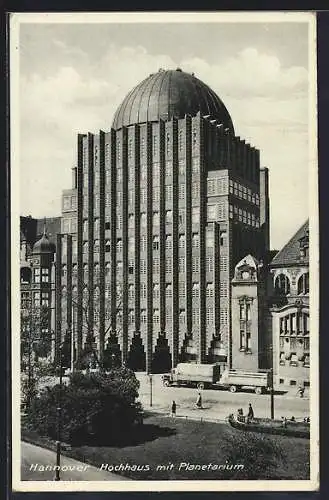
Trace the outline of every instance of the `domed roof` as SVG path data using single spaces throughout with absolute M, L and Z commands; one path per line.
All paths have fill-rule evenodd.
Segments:
M 44 231 L 42 237 L 34 244 L 33 249 L 33 254 L 38 253 L 54 253 L 55 249 L 54 244 L 50 242 L 46 233 L 46 230 L 44 226 Z
M 221 123 L 233 133 L 234 131 L 232 120 L 224 104 L 212 89 L 192 74 L 185 73 L 179 68 L 175 70 L 159 70 L 159 72 L 152 74 L 130 91 L 118 108 L 114 116 L 112 127 L 117 130 L 124 126 L 128 126 L 133 124 L 158 121 L 160 119 L 165 120 L 169 120 L 174 117 L 183 119 L 185 115 L 195 116 L 199 111 L 203 116 L 207 115 Z

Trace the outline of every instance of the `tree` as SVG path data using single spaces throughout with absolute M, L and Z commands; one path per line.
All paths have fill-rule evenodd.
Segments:
M 21 371 L 22 395 L 23 403 L 28 405 L 37 392 L 40 380 L 46 375 L 53 373 L 53 367 L 48 358 L 50 352 L 51 340 L 51 333 L 49 330 L 49 317 L 50 311 L 47 306 L 36 307 L 32 308 L 30 303 L 25 303 L 21 310 L 21 333 L 20 337 L 21 351 Z M 43 363 L 39 358 L 44 358 Z
M 99 283 L 94 286 L 94 293 L 92 297 L 87 286 L 84 286 L 82 300 L 82 332 L 83 336 L 86 340 L 80 358 L 76 363 L 79 368 L 108 368 L 120 365 L 121 363 L 119 350 L 114 350 L 111 352 L 105 352 L 104 358 L 100 360 L 95 344 L 96 337 L 101 336 L 100 305 Z M 122 296 L 121 287 L 117 288 L 117 303 L 116 310 L 117 322 L 115 331 L 114 331 L 111 312 L 111 303 L 107 294 L 105 297 L 105 313 L 104 318 L 105 322 L 104 333 L 104 338 L 108 337 L 115 342 L 118 333 L 121 327 L 122 313 Z M 63 344 L 63 362 L 64 366 L 69 366 L 71 355 L 71 334 L 67 327 Z M 73 328 L 77 323 L 77 315 L 78 303 L 76 294 L 72 293 L 72 306 Z M 93 316 L 90 315 L 90 306 L 93 298 Z M 67 294 L 63 294 L 62 299 L 66 298 Z
M 77 372 L 70 377 L 69 384 L 62 387 L 58 385 L 44 389 L 40 395 L 34 397 L 27 413 L 27 424 L 41 434 L 56 439 L 57 435 L 57 417 L 56 408 L 61 400 L 61 417 L 62 439 L 68 442 L 77 443 L 89 437 L 101 438 L 103 442 L 113 443 L 118 439 L 132 430 L 135 423 L 139 421 L 139 417 L 141 413 L 141 404 L 137 402 L 139 383 L 132 371 L 126 368 L 118 368 L 105 374 L 101 372 L 89 374 L 84 374 Z

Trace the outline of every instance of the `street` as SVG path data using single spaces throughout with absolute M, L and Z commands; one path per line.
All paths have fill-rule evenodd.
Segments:
M 270 394 L 256 395 L 253 391 L 237 392 L 233 394 L 226 390 L 215 389 L 201 390 L 203 409 L 196 409 L 195 404 L 198 393 L 197 388 L 177 387 L 164 387 L 162 384 L 161 375 L 152 375 L 152 409 L 159 412 L 170 413 L 171 406 L 173 399 L 177 405 L 177 416 L 186 416 L 190 418 L 205 418 L 223 420 L 231 413 L 236 413 L 238 408 L 242 408 L 245 414 L 247 411 L 250 402 L 254 410 L 255 417 L 270 417 Z M 307 396 L 303 398 L 297 397 L 295 391 L 285 394 L 275 394 L 274 398 L 275 418 L 279 419 L 283 416 L 289 418 L 294 415 L 297 418 L 302 418 L 309 415 L 309 400 Z M 147 374 L 143 373 L 135 373 L 140 382 L 140 399 L 145 409 L 150 409 L 151 389 L 149 378 Z
M 55 471 L 46 469 L 51 469 L 56 463 L 56 453 L 47 449 L 24 442 L 21 442 L 21 481 L 53 481 L 55 476 Z M 127 478 L 105 471 L 62 455 L 61 462 L 60 480 L 65 481 L 126 481 Z

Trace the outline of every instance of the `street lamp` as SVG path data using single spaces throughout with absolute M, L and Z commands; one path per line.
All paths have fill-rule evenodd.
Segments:
M 270 388 L 271 406 L 271 419 L 274 419 L 274 379 L 273 366 L 270 370 Z
M 149 376 L 150 388 L 150 407 L 152 407 L 152 392 L 153 380 L 153 376 L 150 372 Z
M 56 453 L 56 462 L 55 481 L 60 481 L 60 473 L 61 451 L 61 422 L 62 388 L 62 343 L 59 347 L 59 388 L 57 406 L 57 430 Z

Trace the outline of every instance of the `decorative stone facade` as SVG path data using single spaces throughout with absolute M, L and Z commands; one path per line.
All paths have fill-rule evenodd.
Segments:
M 278 386 L 303 387 L 309 386 L 310 346 L 309 305 L 309 247 L 308 222 L 306 222 L 280 252 L 273 259 L 270 266 L 271 270 L 272 320 L 274 351 L 274 372 Z

